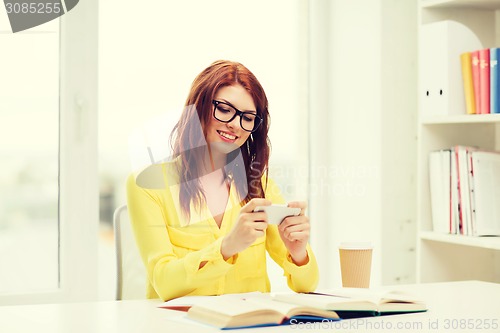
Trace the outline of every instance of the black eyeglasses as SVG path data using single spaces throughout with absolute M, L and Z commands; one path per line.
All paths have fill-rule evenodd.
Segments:
M 236 116 L 240 116 L 240 125 L 243 130 L 250 132 L 256 131 L 261 124 L 263 120 L 260 116 L 253 112 L 243 112 L 237 109 L 233 106 L 225 102 L 214 100 L 212 102 L 214 106 L 214 116 L 217 120 L 222 122 L 227 123 L 231 122 Z

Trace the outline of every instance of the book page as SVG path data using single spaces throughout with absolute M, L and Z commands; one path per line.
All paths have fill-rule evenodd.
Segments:
M 422 300 L 415 295 L 404 291 L 397 290 L 377 289 L 355 288 L 337 288 L 339 289 L 322 290 L 318 290 L 312 294 L 317 294 L 330 295 L 354 299 L 361 300 L 366 300 L 377 304 L 389 302 L 422 302 Z
M 286 315 L 280 311 L 280 307 L 275 308 L 271 306 L 264 301 L 260 302 L 256 300 L 238 299 L 233 298 L 215 297 L 211 297 L 213 298 L 206 299 L 195 305 L 198 307 L 202 307 L 208 310 L 226 315 L 227 316 L 233 317 L 241 315 L 244 315 L 256 312 L 261 312 L 264 310 L 271 310 L 276 312 L 280 312 L 284 316 Z
M 205 299 L 201 302 L 193 306 L 188 310 L 187 315 L 190 318 L 208 323 L 222 328 L 233 327 L 241 327 L 259 325 L 263 325 L 280 324 L 285 319 L 286 315 L 276 310 L 249 299 L 242 299 L 222 297 L 215 296 L 210 298 Z
M 310 306 L 302 305 L 290 302 L 286 302 L 278 300 L 273 298 L 274 299 L 252 298 L 247 300 L 247 302 L 250 302 L 260 306 L 263 309 L 271 309 L 279 312 L 283 314 L 288 318 L 290 318 L 298 315 L 307 316 L 314 316 L 323 318 L 334 319 L 334 320 L 338 319 L 338 315 L 335 312 L 322 309 L 315 306 Z
M 205 302 L 208 299 L 217 298 L 236 299 L 261 298 L 270 298 L 269 294 L 258 292 L 250 292 L 248 293 L 243 293 L 225 294 L 218 296 L 211 296 L 191 295 L 179 297 L 165 302 L 157 307 L 163 308 L 172 309 L 181 309 L 185 311 L 191 306 Z
M 298 305 L 293 303 L 278 301 L 280 300 L 274 300 L 270 298 L 266 299 L 253 298 L 251 299 L 246 300 L 262 308 L 271 309 L 275 310 L 286 315 L 294 309 L 298 307 Z
M 330 295 L 308 293 L 310 294 L 304 294 L 296 293 L 294 294 L 277 294 L 273 297 L 278 301 L 293 303 L 325 310 L 352 310 L 375 311 L 377 310 L 377 305 L 369 300 L 363 299 L 345 297 Z

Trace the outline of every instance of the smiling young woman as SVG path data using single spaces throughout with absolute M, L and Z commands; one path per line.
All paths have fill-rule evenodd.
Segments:
M 278 226 L 268 224 L 266 213 L 253 211 L 258 206 L 284 202 L 276 185 L 267 176 L 268 162 L 270 153 L 268 101 L 265 92 L 256 77 L 242 64 L 229 61 L 216 61 L 200 73 L 194 80 L 183 112 L 171 135 L 174 157 L 173 161 L 160 164 L 160 185 L 149 188 L 140 183 L 136 174 L 130 175 L 127 185 L 129 210 L 137 242 L 149 276 L 147 297 L 159 297 L 165 300 L 185 295 L 209 295 L 255 291 L 270 292 L 270 284 L 266 269 L 266 249 L 274 261 L 283 268 L 290 288 L 299 292 L 314 291 L 318 281 L 318 266 L 308 243 L 310 226 L 309 220 L 304 214 L 306 202 L 293 202 L 288 205 L 301 208 L 301 215 L 287 218 Z

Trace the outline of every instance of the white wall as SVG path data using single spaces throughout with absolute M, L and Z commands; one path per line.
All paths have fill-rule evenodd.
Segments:
M 416 58 L 416 1 L 363 0 L 351 1 L 334 0 L 311 2 L 312 36 L 316 32 L 324 35 L 312 38 L 311 126 L 321 126 L 312 134 L 311 171 L 311 202 L 317 202 L 310 219 L 321 221 L 321 225 L 313 229 L 313 245 L 317 243 L 321 274 L 320 287 L 332 287 L 341 285 L 337 245 L 342 241 L 357 240 L 370 240 L 375 245 L 372 274 L 372 285 L 385 284 L 414 279 L 415 254 L 408 249 L 415 241 L 414 228 L 400 228 L 404 223 L 415 224 L 415 191 L 412 179 L 415 169 L 415 111 L 416 79 L 414 63 Z M 403 49 L 406 60 L 394 62 L 392 55 L 400 53 Z M 391 94 L 399 96 L 396 102 L 391 98 Z M 325 64 L 314 64 L 314 59 Z M 320 173 L 320 177 L 314 177 L 314 172 Z M 328 171 L 327 175 L 321 174 L 324 169 Z M 410 102 L 405 109 L 405 100 Z
M 417 132 L 417 1 L 383 0 L 381 8 L 383 17 L 382 28 L 382 71 L 381 75 L 382 89 L 382 147 L 381 152 L 383 167 L 381 175 L 383 179 L 381 193 L 382 199 L 382 263 L 382 282 L 386 284 L 411 283 L 416 281 L 416 214 Z
M 333 1 L 331 12 L 331 51 L 330 60 L 332 64 L 330 68 L 331 92 L 329 96 L 331 116 L 330 120 L 331 138 L 328 150 L 331 155 L 330 169 L 340 172 L 331 177 L 332 187 L 339 190 L 334 193 L 330 207 L 331 211 L 330 220 L 335 226 L 332 230 L 333 244 L 346 240 L 370 240 L 374 243 L 375 249 L 373 260 L 374 265 L 372 282 L 377 284 L 380 280 L 380 261 L 381 199 L 379 193 L 380 186 L 381 152 L 380 138 L 381 132 L 381 89 L 380 84 L 381 42 L 380 38 L 381 26 L 380 5 L 379 1 L 341 1 Z M 366 176 L 356 174 L 362 169 L 371 170 Z

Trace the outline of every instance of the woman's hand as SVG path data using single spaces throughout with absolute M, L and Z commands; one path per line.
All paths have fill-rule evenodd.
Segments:
M 310 229 L 309 218 L 304 215 L 307 206 L 306 202 L 290 202 L 287 206 L 301 208 L 301 213 L 297 216 L 291 216 L 284 219 L 278 227 L 279 233 L 295 264 L 299 265 L 303 265 L 307 263 L 309 258 L 308 259 L 306 248 L 310 234 Z
M 266 199 L 258 198 L 254 198 L 241 208 L 239 216 L 233 228 L 229 234 L 225 236 L 221 244 L 221 253 L 224 259 L 225 260 L 242 251 L 251 245 L 258 238 L 264 235 L 267 227 L 267 216 L 265 212 L 252 212 L 258 206 L 266 206 L 271 205 L 271 201 Z

